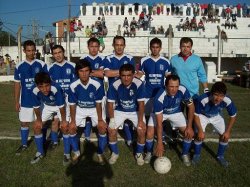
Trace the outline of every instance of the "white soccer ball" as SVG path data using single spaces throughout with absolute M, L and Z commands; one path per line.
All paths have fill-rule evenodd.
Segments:
M 171 168 L 171 161 L 166 157 L 159 157 L 155 160 L 154 164 L 154 168 L 157 173 L 162 174 L 166 174 Z

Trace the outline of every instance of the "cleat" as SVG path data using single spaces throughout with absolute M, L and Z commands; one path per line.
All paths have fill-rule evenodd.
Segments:
M 25 145 L 21 145 L 16 151 L 16 155 L 19 155 L 26 150 L 27 150 L 27 146 Z
M 188 167 L 192 165 L 191 164 L 190 158 L 188 154 L 184 155 L 181 156 L 181 157 L 184 164 L 184 165 Z
M 32 159 L 30 163 L 32 164 L 35 164 L 39 162 L 44 156 L 44 155 L 40 154 L 42 153 L 37 152 L 35 158 L 34 156 L 33 161 Z
M 105 165 L 104 157 L 103 154 L 97 154 L 98 159 L 98 163 L 101 165 Z
M 218 156 L 217 159 L 220 164 L 221 165 L 226 168 L 226 166 L 227 168 L 229 164 L 227 160 L 224 160 L 226 159 L 222 156 Z
M 80 155 L 80 153 L 75 153 L 74 151 L 72 158 L 71 158 L 73 166 L 74 165 L 78 162 Z
M 68 166 L 70 163 L 70 157 L 66 155 L 64 155 L 63 162 L 63 166 Z
M 116 163 L 117 159 L 118 159 L 119 155 L 114 153 L 113 151 L 109 160 L 109 164 L 111 164 L 111 165 Z
M 197 165 L 199 163 L 200 159 L 200 155 L 198 154 L 194 154 L 196 155 L 193 155 L 192 163 L 193 165 Z
M 147 152 L 147 153 L 144 159 L 144 163 L 148 164 L 149 163 L 151 162 L 152 154 L 151 152 Z
M 137 160 L 137 165 L 142 166 L 144 163 L 144 161 L 142 153 L 137 153 L 135 156 L 136 162 Z

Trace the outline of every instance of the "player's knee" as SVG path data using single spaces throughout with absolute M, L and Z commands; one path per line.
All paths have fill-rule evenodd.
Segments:
M 38 125 L 34 125 L 33 130 L 34 130 L 34 134 L 37 135 L 37 134 L 41 134 L 41 127 Z
M 147 131 L 147 138 L 152 139 L 154 136 L 154 127 L 148 126 Z
M 108 128 L 109 137 L 110 137 L 114 138 L 116 135 L 116 129 L 114 129 Z
M 97 128 L 99 133 L 101 134 L 105 134 L 107 131 L 107 126 L 105 125 L 98 125 Z
M 72 134 L 76 134 L 77 130 L 78 129 L 74 126 L 69 126 L 69 130 L 68 128 L 69 134 L 74 135 Z

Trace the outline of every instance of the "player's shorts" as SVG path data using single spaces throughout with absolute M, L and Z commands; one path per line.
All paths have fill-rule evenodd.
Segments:
M 86 118 L 89 117 L 91 118 L 92 126 L 95 127 L 97 126 L 98 122 L 98 118 L 96 108 L 81 108 L 77 106 L 76 109 L 76 118 L 75 116 L 76 122 L 76 126 L 81 127 L 85 127 L 86 122 Z M 106 120 L 104 119 L 103 119 L 104 121 Z
M 33 122 L 35 119 L 34 110 L 33 108 L 21 107 L 19 113 L 19 120 L 22 122 Z
M 42 121 L 45 122 L 49 120 L 52 120 L 54 118 L 59 118 L 60 122 L 62 120 L 60 111 L 58 106 L 49 106 L 44 104 L 43 108 L 42 109 Z
M 153 111 L 153 102 L 154 98 L 145 98 L 145 114 L 146 116 L 150 116 Z
M 183 113 L 181 112 L 177 112 L 179 113 L 169 114 L 163 114 L 163 121 L 168 120 L 170 123 L 173 129 L 174 128 L 186 127 L 186 125 L 187 123 Z M 150 118 L 149 119 L 148 126 L 155 126 L 156 128 L 157 121 L 156 123 L 156 118 L 155 114 L 151 114 Z
M 69 95 L 65 94 L 65 103 L 64 107 L 65 105 L 66 117 L 66 121 L 69 122 L 70 120 L 70 106 L 68 100 L 68 96 Z M 57 116 L 57 115 L 53 117 L 55 118 L 60 118 Z
M 199 114 L 199 116 L 201 124 L 203 131 L 204 133 L 206 127 L 209 123 L 212 124 L 212 125 L 217 132 L 221 135 L 225 132 L 225 122 L 221 115 L 219 115 L 212 117 L 209 118 L 201 114 Z
M 133 124 L 134 127 L 137 128 L 138 122 L 138 112 L 125 112 L 114 110 L 114 114 L 115 126 L 114 126 L 111 128 L 116 129 L 122 126 L 123 126 L 125 120 L 130 120 Z M 143 119 L 144 121 L 145 123 L 145 118 Z

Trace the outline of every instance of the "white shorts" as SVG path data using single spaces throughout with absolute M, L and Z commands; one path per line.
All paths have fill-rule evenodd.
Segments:
M 96 127 L 98 123 L 98 118 L 96 108 L 81 108 L 77 106 L 76 109 L 76 126 L 83 127 L 85 127 L 86 119 L 88 117 L 92 118 L 91 119 L 92 125 L 94 127 Z M 106 120 L 104 119 L 103 119 L 104 121 Z
M 107 114 L 106 113 L 107 110 L 106 109 L 107 106 L 106 105 L 107 98 L 105 95 L 102 100 L 102 115 L 103 119 L 106 119 Z
M 183 113 L 181 112 L 177 113 L 171 114 L 163 114 L 163 121 L 168 120 L 170 123 L 173 129 L 174 128 L 186 127 L 186 120 Z M 156 126 L 157 122 L 156 123 L 156 118 L 155 114 L 151 114 L 150 118 L 149 119 L 148 126 Z
M 225 122 L 223 118 L 219 115 L 212 117 L 209 118 L 201 114 L 199 116 L 201 125 L 204 133 L 205 131 L 205 129 L 208 124 L 211 123 L 215 130 L 221 135 L 225 132 Z
M 70 106 L 68 100 L 68 96 L 69 95 L 65 94 L 65 106 L 64 104 L 65 108 L 66 116 L 66 121 L 69 122 L 70 120 Z M 57 115 L 53 117 L 55 118 L 60 118 L 57 116 Z
M 45 122 L 49 120 L 52 120 L 55 116 L 55 118 L 59 118 L 60 122 L 62 120 L 60 111 L 58 106 L 49 106 L 44 104 L 43 108 L 42 109 L 42 121 Z
M 114 110 L 114 114 L 115 126 L 112 128 L 116 129 L 123 126 L 125 120 L 130 120 L 133 124 L 135 128 L 137 128 L 138 122 L 138 112 L 125 112 Z M 143 119 L 144 121 L 145 123 L 145 118 Z
M 145 114 L 146 116 L 150 116 L 153 111 L 153 102 L 154 98 L 145 98 Z
M 22 122 L 33 122 L 35 119 L 34 110 L 33 108 L 21 107 L 19 113 L 19 120 Z

